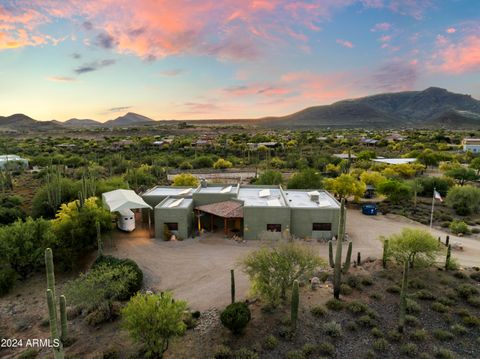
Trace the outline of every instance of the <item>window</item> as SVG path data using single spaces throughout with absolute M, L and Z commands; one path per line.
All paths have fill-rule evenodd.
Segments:
M 173 231 L 177 231 L 178 229 L 178 223 L 165 223 L 166 227 L 167 225 L 168 230 Z
M 331 223 L 313 223 L 312 226 L 312 231 L 331 231 Z
M 281 232 L 281 224 L 267 224 L 267 231 L 277 232 Z

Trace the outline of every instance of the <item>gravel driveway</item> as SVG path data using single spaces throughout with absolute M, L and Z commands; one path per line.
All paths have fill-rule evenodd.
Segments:
M 115 244 L 106 251 L 110 254 L 135 260 L 144 271 L 146 287 L 157 291 L 172 290 L 177 298 L 186 300 L 193 309 L 204 310 L 212 308 L 222 308 L 230 303 L 230 268 L 236 268 L 236 284 L 237 300 L 246 298 L 249 288 L 248 280 L 238 265 L 239 260 L 248 253 L 260 246 L 259 242 L 255 241 L 240 243 L 224 239 L 221 234 L 207 234 L 201 239 L 167 242 L 149 239 L 146 232 L 139 229 L 132 233 L 115 233 Z M 379 236 L 397 233 L 405 226 L 428 229 L 428 227 L 400 216 L 393 215 L 381 216 L 364 216 L 357 210 L 348 210 L 347 219 L 347 233 L 354 243 L 352 259 L 356 259 L 356 253 L 360 251 L 364 260 L 367 256 L 380 257 L 382 252 Z M 451 242 L 462 242 L 465 251 L 453 251 L 453 257 L 458 259 L 464 266 L 480 266 L 480 240 L 451 236 Z M 325 244 L 309 243 L 313 250 L 317 250 L 326 260 L 328 257 L 328 248 Z M 446 233 L 434 228 L 432 233 L 445 239 Z

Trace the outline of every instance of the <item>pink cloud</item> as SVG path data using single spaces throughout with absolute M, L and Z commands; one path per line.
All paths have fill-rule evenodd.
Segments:
M 439 42 L 437 40 L 437 49 L 434 53 L 429 67 L 434 71 L 456 74 L 480 70 L 480 35 L 472 34 L 473 35 L 468 35 L 459 41 L 453 42 L 446 39 Z
M 369 31 L 376 32 L 381 32 L 390 30 L 392 28 L 392 24 L 385 22 L 381 23 L 374 24 L 376 25 Z
M 385 35 L 383 36 L 382 36 L 379 38 L 378 39 L 379 42 L 385 43 L 390 41 L 392 37 L 389 35 Z
M 451 34 L 456 32 L 457 31 L 456 28 L 452 27 L 449 28 L 448 27 L 445 31 L 447 32 L 445 33 Z
M 353 48 L 354 46 L 352 42 L 346 40 L 338 39 L 337 38 L 336 43 L 339 44 L 344 47 L 349 48 Z

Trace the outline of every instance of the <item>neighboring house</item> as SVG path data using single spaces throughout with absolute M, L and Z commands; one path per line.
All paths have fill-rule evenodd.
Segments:
M 260 142 L 258 143 L 247 143 L 248 146 L 250 150 L 257 150 L 258 148 L 263 146 L 268 148 L 273 149 L 281 147 L 284 145 L 278 142 Z
M 142 195 L 143 200 L 155 209 L 151 217 L 151 212 L 145 211 L 144 216 L 152 218 L 155 228 L 155 238 L 165 239 L 165 233 L 170 233 L 179 238 L 189 238 L 194 231 L 220 231 L 226 236 L 237 235 L 245 239 L 280 238 L 284 235 L 291 235 L 304 238 L 330 239 L 338 234 L 338 226 L 340 205 L 328 192 L 319 190 L 308 191 L 304 190 L 284 190 L 281 186 L 225 185 L 213 184 L 209 186 L 204 180 L 198 188 L 158 186 L 151 189 Z
M 19 165 L 24 168 L 28 168 L 29 164 L 27 159 L 22 158 L 16 155 L 12 155 L 8 154 L 10 155 L 0 155 L 0 170 L 4 169 L 10 165 L 8 164 L 15 166 L 15 165 Z
M 340 153 L 342 154 L 333 154 L 333 158 L 334 157 L 342 159 L 347 159 L 355 160 L 357 158 L 356 155 L 352 154 L 344 153 Z
M 363 137 L 360 140 L 360 141 L 362 144 L 371 145 L 376 145 L 379 141 L 379 140 Z
M 468 151 L 475 153 L 480 153 L 480 138 L 466 138 L 462 141 L 463 151 L 467 152 Z
M 379 158 L 381 157 L 374 159 L 371 160 L 375 162 L 393 165 L 407 164 L 415 162 L 418 160 L 415 158 Z

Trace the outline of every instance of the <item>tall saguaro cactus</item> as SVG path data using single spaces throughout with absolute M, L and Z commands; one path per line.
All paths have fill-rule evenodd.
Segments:
M 101 234 L 101 229 L 99 221 L 96 221 L 97 240 L 97 244 L 98 248 L 97 257 L 102 257 L 103 255 L 103 242 Z
M 347 253 L 344 265 L 342 269 L 342 243 L 345 237 L 346 212 L 345 205 L 345 201 L 343 198 L 341 202 L 338 236 L 336 246 L 335 260 L 333 260 L 333 246 L 332 241 L 329 241 L 329 260 L 330 264 L 334 269 L 334 278 L 333 282 L 334 292 L 334 297 L 338 300 L 340 293 L 341 276 L 342 272 L 347 273 L 350 267 L 351 258 L 352 250 L 352 242 L 349 242 Z
M 400 298 L 400 310 L 399 321 L 398 332 L 403 333 L 404 328 L 405 324 L 406 310 L 406 302 L 407 304 L 406 292 L 408 285 L 408 280 L 409 262 L 405 260 L 404 267 L 404 268 L 402 280 L 402 284 Z
M 382 261 L 382 265 L 384 269 L 387 267 L 387 263 L 389 252 L 388 254 L 389 246 L 389 240 L 387 239 L 386 238 L 383 242 L 383 248 Z
M 55 290 L 55 283 L 53 259 L 52 249 L 48 248 L 45 251 L 45 259 L 47 282 L 47 289 L 46 291 L 50 325 L 51 339 L 59 342 L 57 347 L 56 344 L 53 349 L 55 359 L 63 359 L 64 355 L 63 346 L 60 340 L 65 340 L 68 335 L 66 308 L 66 298 L 62 295 L 60 298 L 60 315 L 61 333 L 60 335 L 57 313 Z
M 234 269 L 232 269 L 230 270 L 231 278 L 231 302 L 232 304 L 235 303 L 235 284 Z
M 299 285 L 298 280 L 294 280 L 293 284 L 291 302 L 291 322 L 292 332 L 295 332 L 297 327 L 297 323 L 299 306 Z
M 451 246 L 452 245 L 448 244 L 446 256 L 445 269 L 448 270 L 451 268 Z

